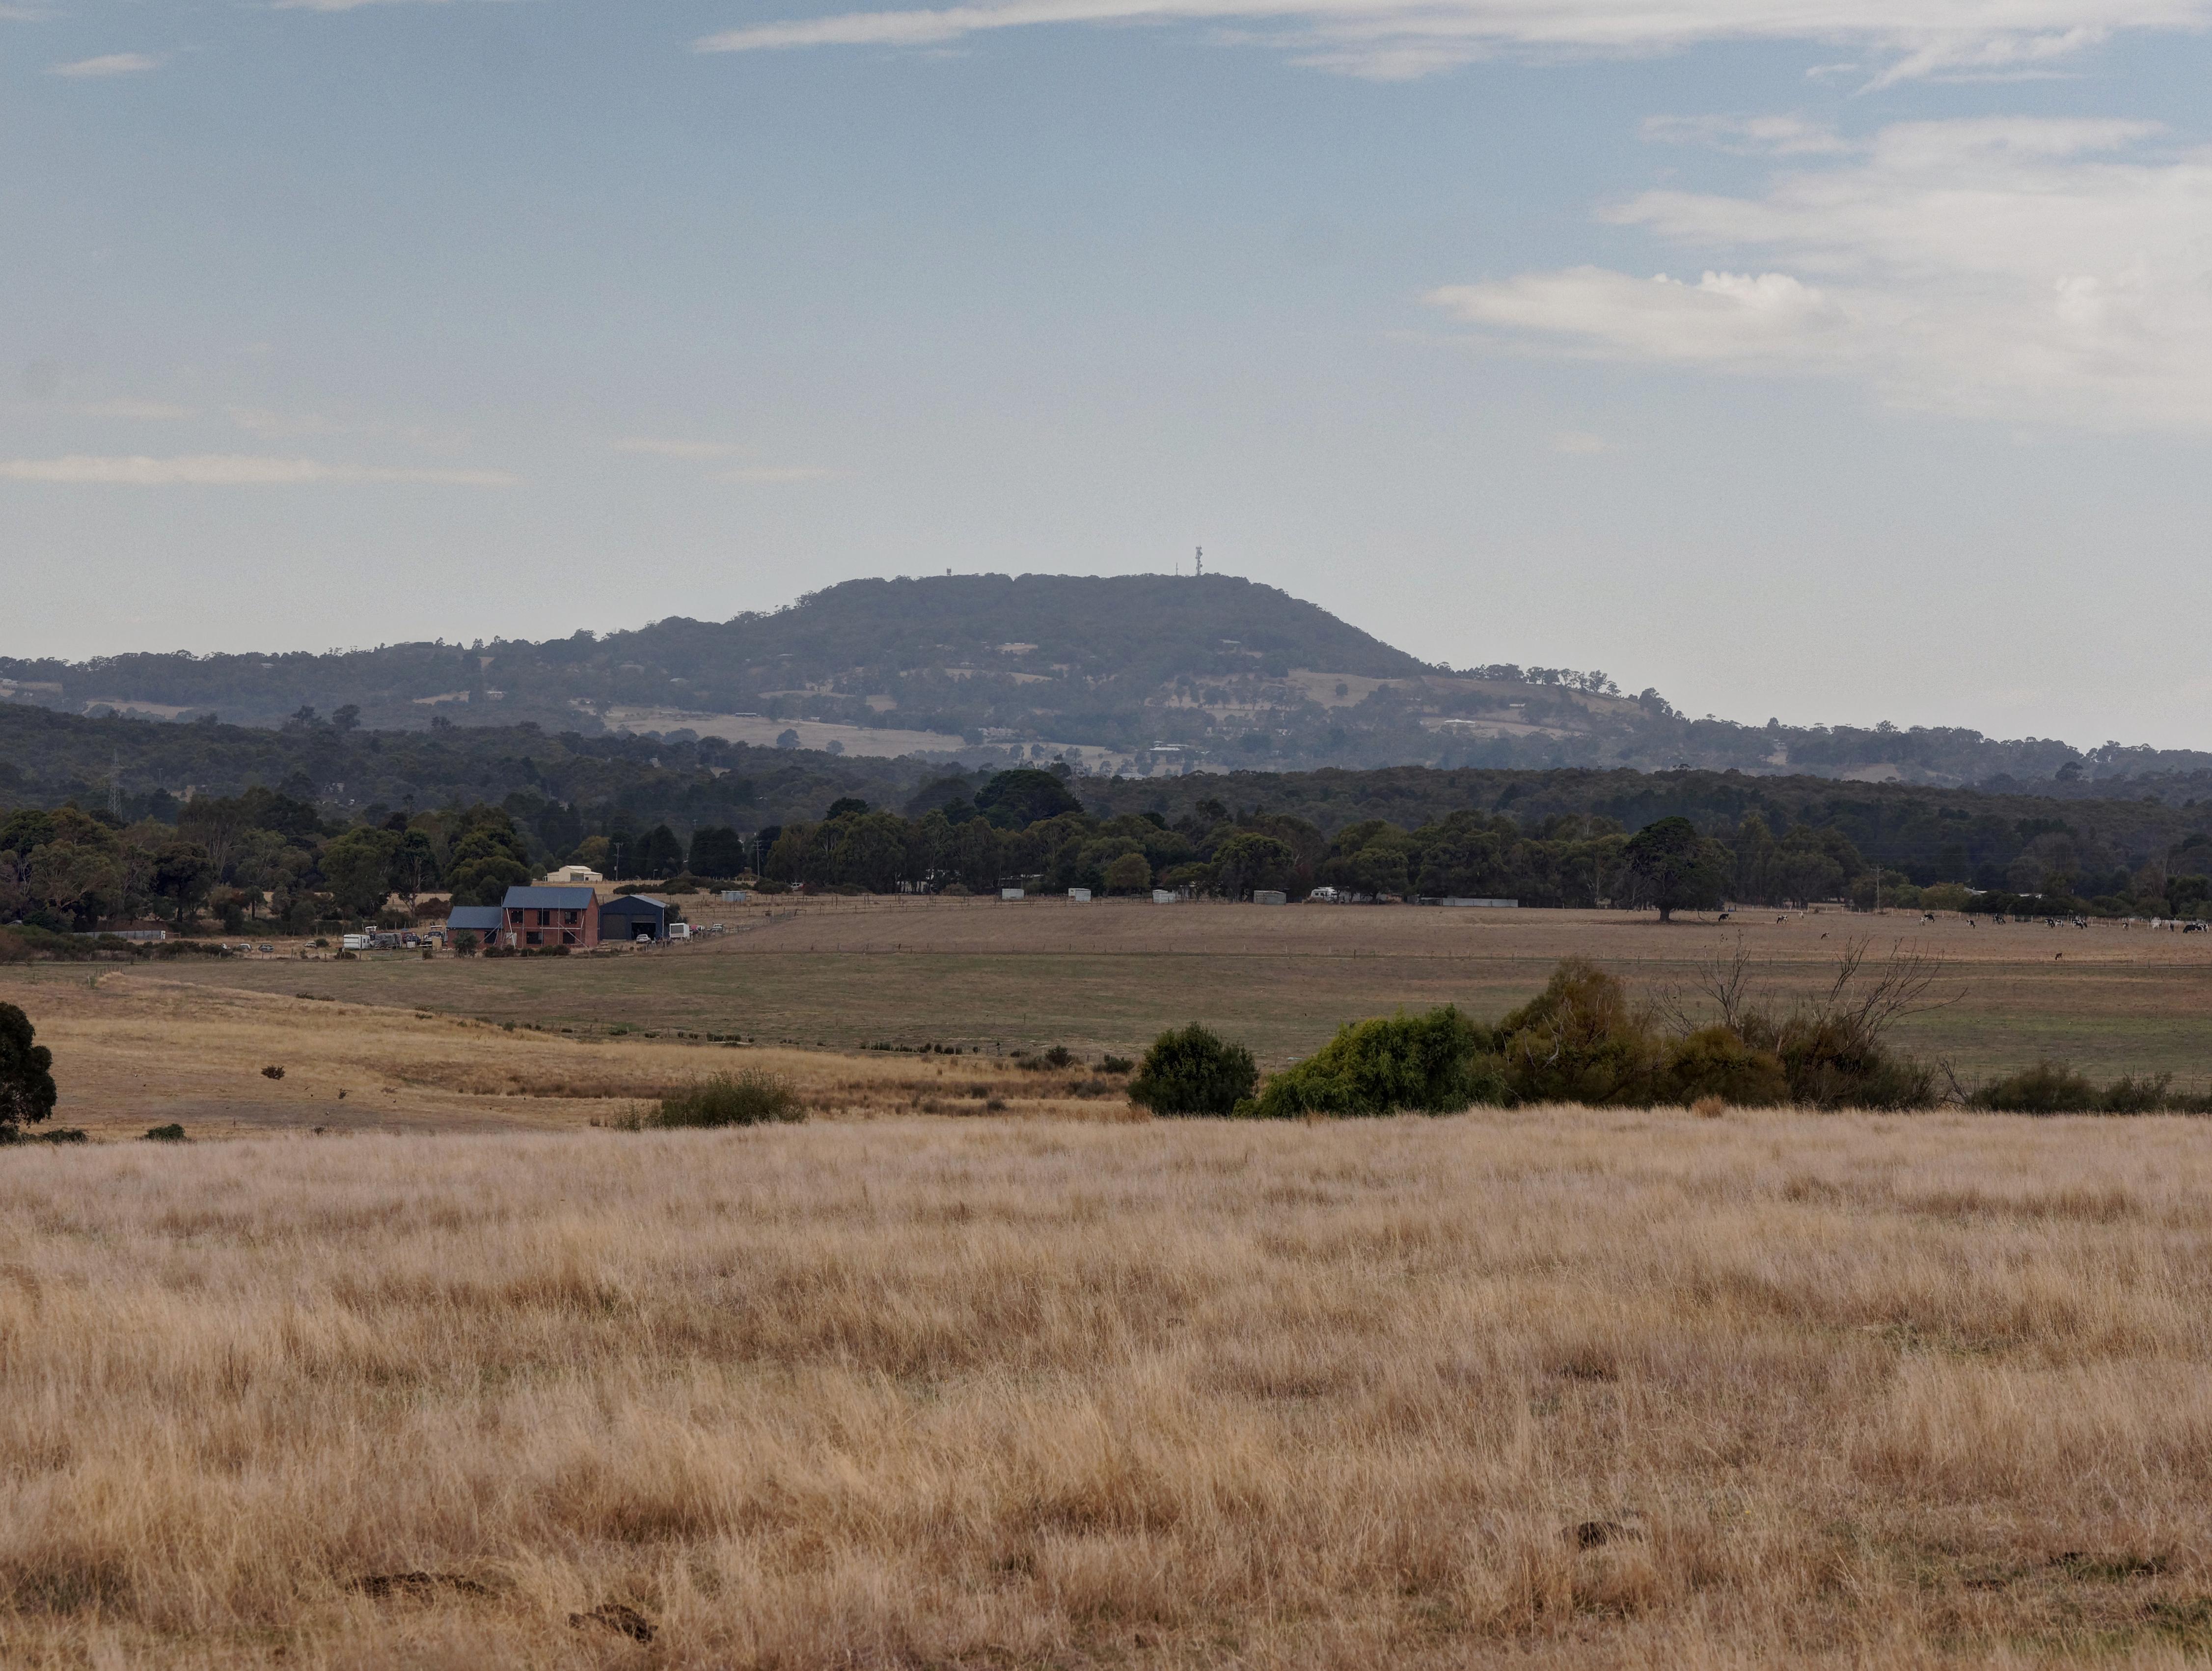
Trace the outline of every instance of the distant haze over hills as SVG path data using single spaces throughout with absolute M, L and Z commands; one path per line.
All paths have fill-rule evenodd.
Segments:
M 1286 592 L 1231 576 L 950 576 L 847 581 L 777 611 L 711 624 L 674 616 L 640 629 L 550 641 L 406 644 L 326 653 L 125 655 L 82 664 L 0 658 L 0 698 L 83 714 L 110 710 L 167 720 L 202 716 L 264 727 L 305 722 L 301 710 L 382 731 L 520 724 L 592 737 L 609 731 L 968 762 L 1065 757 L 1087 774 L 1386 766 L 1699 768 L 1953 785 L 2011 781 L 2063 793 L 2134 777 L 2149 792 L 2212 768 L 2212 753 L 2106 746 L 2085 751 L 2055 740 L 1994 741 L 1970 730 L 1765 726 L 1681 716 L 1654 690 L 1627 696 L 1602 674 L 1501 665 L 1431 666 Z

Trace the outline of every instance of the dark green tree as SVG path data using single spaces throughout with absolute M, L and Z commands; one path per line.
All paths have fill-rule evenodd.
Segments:
M 1016 830 L 1066 813 L 1082 811 L 1081 803 L 1060 778 L 1048 771 L 1030 768 L 1019 768 L 996 774 L 975 796 L 975 805 L 996 828 Z
M 725 826 L 708 826 L 695 830 L 690 854 L 690 869 L 699 876 L 720 878 L 733 878 L 749 869 L 747 844 L 734 829 Z
M 678 874 L 684 868 L 684 848 L 680 841 L 665 823 L 654 826 L 641 840 L 634 867 L 638 874 L 645 878 L 665 879 Z
M 1734 866 L 1734 856 L 1718 842 L 1700 836 L 1689 820 L 1678 816 L 1662 818 L 1632 836 L 1623 852 L 1624 874 L 1629 896 L 1636 903 L 1657 907 L 1662 922 L 1669 921 L 1675 908 L 1705 908 L 1721 903 Z
M 1243 830 L 1223 843 L 1214 858 L 1218 890 L 1232 898 L 1246 898 L 1255 888 L 1287 889 L 1294 885 L 1296 858 L 1290 845 L 1273 836 Z
M 21 1126 L 43 1121 L 52 1111 L 58 1097 L 52 1071 L 52 1053 L 47 1048 L 35 1044 L 34 1028 L 23 1010 L 11 1004 L 0 1003 L 0 1141 L 12 1141 L 20 1136 Z
M 216 875 L 205 849 L 195 842 L 177 839 L 164 842 L 152 852 L 149 883 L 152 893 L 172 902 L 180 927 L 188 911 L 205 896 Z

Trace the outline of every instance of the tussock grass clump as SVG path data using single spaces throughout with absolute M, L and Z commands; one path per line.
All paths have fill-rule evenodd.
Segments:
M 715 1074 L 662 1097 L 654 1112 L 642 1122 L 655 1128 L 706 1128 L 773 1123 L 793 1123 L 805 1120 L 805 1110 L 794 1090 L 779 1076 L 759 1070 L 747 1069 Z

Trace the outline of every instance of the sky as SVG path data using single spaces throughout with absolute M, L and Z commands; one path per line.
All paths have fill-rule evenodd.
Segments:
M 0 0 L 0 655 L 291 648 L 552 635 L 776 607 L 841 579 L 890 574 L 1169 571 L 1192 562 L 1285 588 L 1427 659 L 1599 669 L 1695 714 L 1802 723 L 1966 725 L 1994 734 L 2212 748 L 2212 0 L 1022 0 L 860 12 L 814 0 Z

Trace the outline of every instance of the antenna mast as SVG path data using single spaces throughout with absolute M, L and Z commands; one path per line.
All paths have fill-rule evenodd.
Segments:
M 1202 577 L 1203 572 L 1203 547 L 1196 547 L 1194 574 L 1199 577 Z

